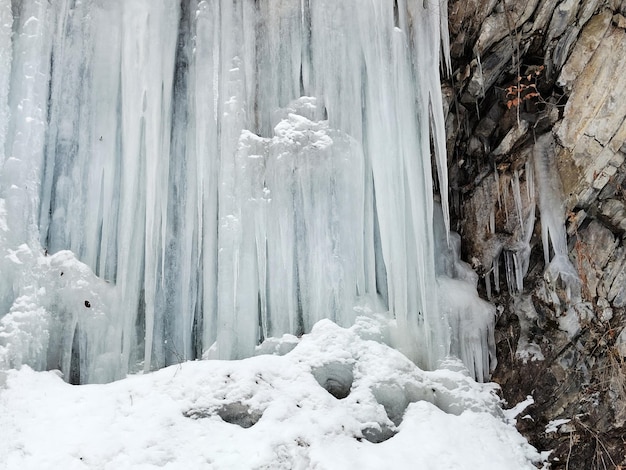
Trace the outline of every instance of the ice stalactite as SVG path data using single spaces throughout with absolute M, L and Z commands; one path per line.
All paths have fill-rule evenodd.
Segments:
M 546 285 L 542 293 L 547 301 L 554 305 L 557 313 L 560 328 L 568 333 L 571 338 L 581 330 L 580 319 L 589 320 L 594 316 L 590 305 L 583 300 L 582 292 L 583 284 L 577 270 L 569 259 L 569 254 L 565 224 L 565 209 L 560 180 L 554 160 L 555 150 L 555 143 L 553 134 L 546 134 L 538 139 L 533 150 L 533 156 L 537 178 L 542 229 L 542 241 L 546 268 L 544 274 Z M 559 296 L 559 291 L 564 292 L 566 296 Z
M 530 243 L 534 229 L 536 202 L 534 182 L 534 172 L 532 162 L 526 163 L 523 173 L 525 177 L 525 191 L 522 191 L 521 177 L 522 169 L 514 170 L 510 183 L 515 212 L 517 240 L 516 242 L 506 247 L 504 251 L 507 285 L 510 293 L 521 293 L 523 289 L 523 281 L 528 271 L 531 251 Z
M 538 138 L 533 151 L 534 162 L 539 188 L 539 207 L 541 214 L 543 251 L 546 268 L 545 277 L 552 285 L 560 281 L 565 288 L 569 299 L 581 300 L 581 286 L 579 277 L 568 256 L 567 235 L 564 222 L 565 214 L 565 209 L 560 180 L 554 160 L 554 138 L 551 133 Z
M 492 278 L 495 292 L 500 293 L 500 267 L 502 261 L 508 292 L 513 295 L 523 292 L 523 282 L 529 267 L 531 248 L 530 244 L 536 219 L 536 197 L 535 192 L 533 163 L 529 160 L 524 167 L 510 171 L 500 172 L 499 168 L 494 168 L 494 186 L 497 196 L 497 202 L 490 210 L 488 232 L 492 241 L 492 246 L 489 272 L 485 276 L 486 289 L 488 298 L 492 297 Z M 504 238 L 497 237 L 498 226 L 511 236 Z
M 460 358 L 475 378 L 486 381 L 497 363 L 494 334 L 496 311 L 495 307 L 479 297 L 476 290 L 479 278 L 476 272 L 466 263 L 461 260 L 461 238 L 456 232 L 447 232 L 441 206 L 436 203 L 434 221 L 437 257 L 436 268 L 440 310 L 450 325 L 450 354 Z
M 447 174 L 440 78 L 441 47 L 449 71 L 445 3 L 367 0 L 245 0 L 131 1 L 113 0 L 57 1 L 24 0 L 18 3 L 0 2 L 0 77 L 10 77 L 8 84 L 0 81 L 0 130 L 5 143 L 0 178 L 0 248 L 13 256 L 2 256 L 0 348 L 9 367 L 27 363 L 39 368 L 60 368 L 72 381 L 103 382 L 140 369 L 147 371 L 184 360 L 203 357 L 234 358 L 249 356 L 267 337 L 307 332 L 322 317 L 347 326 L 354 320 L 356 306 L 370 305 L 387 314 L 393 325 L 392 343 L 420 365 L 433 368 L 449 354 L 460 355 L 479 379 L 488 376 L 492 313 L 479 304 L 441 303 L 437 294 L 458 274 L 437 272 L 434 260 L 457 239 L 448 237 Z M 434 235 L 434 187 L 440 188 L 442 232 Z M 434 185 L 431 167 L 431 141 L 439 183 Z M 474 281 L 456 276 L 456 280 L 475 293 Z

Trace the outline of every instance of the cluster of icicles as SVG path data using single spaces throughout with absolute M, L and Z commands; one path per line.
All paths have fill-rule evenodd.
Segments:
M 21 0 L 0 0 L 0 270 L 0 366 L 61 370 L 73 383 L 106 382 L 142 369 L 147 371 L 192 358 L 247 358 L 266 338 L 307 332 L 319 319 L 328 318 L 345 327 L 359 314 L 382 314 L 391 324 L 388 341 L 423 367 L 433 368 L 450 354 L 459 356 L 478 380 L 486 378 L 493 363 L 493 308 L 476 296 L 476 275 L 458 259 L 458 236 L 448 233 L 446 157 L 439 70 L 441 49 L 447 51 L 446 2 L 359 0 L 130 0 Z M 431 164 L 432 139 L 442 204 L 435 204 Z
M 504 259 L 505 277 L 509 293 L 515 297 L 524 292 L 523 282 L 528 272 L 531 252 L 531 241 L 536 220 L 536 208 L 540 208 L 542 228 L 541 232 L 546 270 L 545 275 L 547 281 L 552 284 L 559 282 L 567 292 L 567 296 L 571 301 L 580 300 L 580 278 L 568 257 L 567 236 L 563 220 L 565 212 L 565 208 L 559 176 L 553 161 L 555 156 L 554 141 L 549 133 L 537 139 L 525 167 L 501 174 L 496 167 L 494 173 L 497 204 L 484 207 L 488 212 L 488 231 L 491 244 L 485 251 L 487 258 L 487 272 L 484 277 L 487 296 L 491 298 L 494 286 L 496 292 L 500 292 L 500 258 Z M 498 240 L 496 225 L 496 211 L 503 214 L 506 231 L 511 234 L 506 240 Z M 536 179 L 539 187 L 535 188 Z

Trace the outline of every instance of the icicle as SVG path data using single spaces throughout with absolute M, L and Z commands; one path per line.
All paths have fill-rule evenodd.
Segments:
M 505 273 L 507 285 L 510 294 L 514 294 L 516 292 L 516 288 L 515 273 L 513 255 L 510 251 L 504 251 Z
M 493 274 L 494 282 L 494 287 L 496 292 L 499 293 L 500 291 L 499 261 L 500 255 L 500 250 L 498 249 L 491 259 L 491 264 L 488 272 L 485 277 L 490 281 L 489 277 Z M 495 236 L 496 232 L 495 217 L 495 207 L 492 207 L 490 212 L 489 221 L 489 231 L 490 235 Z M 488 295 L 491 296 L 491 285 L 488 285 Z
M 219 66 L 221 54 L 220 43 L 219 13 L 220 9 L 218 2 L 200 1 L 195 14 L 195 32 L 194 53 L 191 60 L 188 92 L 191 105 L 188 133 L 189 145 L 188 151 L 189 159 L 197 161 L 197 173 L 194 175 L 197 205 L 195 214 L 196 224 L 197 249 L 199 254 L 199 274 L 201 278 L 198 282 L 201 293 L 198 310 L 202 315 L 198 325 L 198 340 L 206 351 L 216 341 L 218 325 L 217 320 L 217 243 L 218 227 L 216 223 L 218 216 L 218 183 L 219 161 L 218 154 L 219 142 L 218 117 L 221 112 L 219 104 L 221 81 L 221 74 Z
M 500 184 L 499 171 L 494 162 L 494 173 L 495 185 L 497 192 L 497 200 L 498 206 L 501 210 L 502 208 L 502 197 L 501 193 Z
M 499 260 L 500 256 L 499 252 L 493 260 L 492 268 L 493 272 L 494 280 L 495 291 L 500 294 L 500 281 Z
M 517 291 L 521 293 L 523 290 L 523 281 L 529 269 L 531 250 L 530 243 L 534 230 L 536 205 L 535 201 L 534 176 L 532 161 L 528 161 L 525 166 L 527 207 L 529 208 L 528 215 L 524 221 L 523 217 L 520 219 L 522 238 L 517 249 L 514 253 L 514 259 L 516 271 L 516 281 Z
M 452 75 L 452 70 L 450 54 L 450 40 L 448 28 L 448 0 L 441 0 L 439 3 L 441 43 L 441 47 L 446 74 L 448 77 Z
M 492 305 L 480 299 L 477 293 L 478 275 L 465 263 L 460 258 L 460 236 L 450 231 L 450 243 L 446 239 L 441 206 L 437 204 L 435 208 L 435 229 L 438 257 L 436 268 L 439 291 L 439 307 L 446 317 L 450 330 L 450 354 L 460 357 L 469 370 L 480 380 L 486 380 L 495 365 L 495 341 L 494 337 L 495 309 Z M 489 294 L 490 292 L 490 273 L 484 277 Z
M 523 208 L 521 195 L 519 174 L 519 170 L 514 170 L 513 174 L 513 178 L 511 180 L 511 186 L 519 227 L 523 238 L 525 238 L 525 228 L 523 214 Z
M 525 165 L 526 187 L 526 191 L 527 201 L 530 203 L 534 203 L 535 199 L 534 171 L 533 169 L 532 160 L 529 159 Z
M 564 222 L 564 204 L 560 184 L 560 179 L 552 161 L 554 154 L 554 141 L 551 134 L 546 134 L 538 139 L 533 150 L 534 165 L 539 188 L 539 205 L 541 213 L 542 237 L 546 267 L 546 276 L 553 284 L 560 278 L 569 294 L 571 299 L 580 299 L 580 280 L 577 273 L 568 256 L 567 237 Z M 550 247 L 552 247 L 554 256 L 550 258 Z
M 10 110 L 8 106 L 10 81 L 11 75 L 12 43 L 11 39 L 12 33 L 13 20 L 10 0 L 2 0 L 0 3 L 0 70 L 3 70 L 0 74 L 0 176 L 6 158 L 5 151 L 5 144 L 10 116 Z
M 9 99 L 11 72 L 12 46 L 12 32 L 13 20 L 10 0 L 1 0 L 0 5 L 0 72 L 0 118 L 0 248 L 9 244 L 8 238 L 10 237 L 7 216 L 5 194 L 3 190 L 5 181 L 9 180 L 8 176 L 3 176 L 3 170 L 7 155 L 5 153 L 5 145 L 11 114 L 9 106 Z M 5 312 L 9 311 L 13 298 L 13 282 L 11 270 L 7 265 L 6 254 L 0 261 L 0 288 L 0 316 Z
M 507 225 L 508 225 L 510 220 L 509 219 L 510 215 L 509 214 L 509 207 L 508 202 L 510 198 L 509 181 L 509 177 L 507 174 L 504 180 L 503 189 L 502 187 L 503 206 L 505 214 L 505 220 Z

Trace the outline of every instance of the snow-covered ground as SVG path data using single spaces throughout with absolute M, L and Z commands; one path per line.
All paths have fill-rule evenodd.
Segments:
M 195 361 L 103 385 L 71 386 L 54 372 L 35 372 L 26 366 L 18 370 L 0 371 L 0 467 L 11 469 L 147 469 L 152 468 L 197 469 L 498 469 L 532 469 L 540 456 L 515 429 L 501 406 L 493 384 L 479 384 L 469 377 L 459 362 L 449 361 L 448 368 L 426 373 L 382 341 L 385 334 L 376 320 L 360 317 L 352 328 L 344 329 L 325 319 L 317 324 L 311 333 L 299 339 L 288 336 L 263 346 L 263 353 L 273 349 L 277 354 L 265 354 L 238 361 Z

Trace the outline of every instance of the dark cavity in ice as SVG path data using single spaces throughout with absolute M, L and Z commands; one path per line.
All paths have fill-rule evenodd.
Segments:
M 352 364 L 333 362 L 313 369 L 312 373 L 317 382 L 326 390 L 337 399 L 341 399 L 345 398 L 349 395 L 353 381 L 353 368 Z
M 217 415 L 224 421 L 229 423 L 238 425 L 243 428 L 249 428 L 258 422 L 262 416 L 262 412 L 251 408 L 247 405 L 240 402 L 234 402 L 225 404 L 217 408 L 197 408 L 188 410 L 182 413 L 184 416 L 192 419 L 199 419 L 208 418 Z
M 380 443 L 385 441 L 396 435 L 397 431 L 393 429 L 389 426 L 382 424 L 377 427 L 373 427 L 375 426 L 365 428 L 361 431 L 363 438 L 372 443 Z

